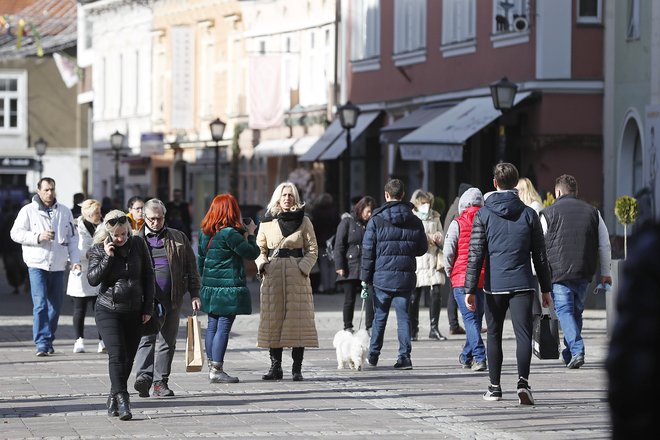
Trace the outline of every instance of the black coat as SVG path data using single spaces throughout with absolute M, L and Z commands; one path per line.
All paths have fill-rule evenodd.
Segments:
M 465 282 L 466 293 L 474 293 L 481 271 L 482 263 L 485 259 L 484 291 L 491 293 L 507 293 L 518 291 L 534 290 L 537 284 L 533 277 L 530 261 L 530 252 L 535 266 L 539 284 L 543 292 L 551 292 L 550 274 L 542 228 L 537 213 L 531 208 L 526 206 L 514 191 L 498 191 L 486 195 L 485 204 L 475 215 L 471 234 Z
M 333 253 L 336 270 L 343 269 L 348 273 L 345 277 L 337 275 L 337 282 L 352 280 L 359 280 L 362 249 L 362 242 L 366 226 L 366 223 L 359 221 L 353 214 L 342 219 L 338 227 L 336 232 Z
M 124 246 L 129 246 L 127 255 L 124 259 L 117 248 L 113 257 L 107 256 L 102 243 L 94 244 L 88 252 L 89 265 L 87 274 L 90 285 L 95 286 L 100 286 L 97 298 L 97 304 L 111 310 L 121 313 L 141 311 L 142 314 L 151 315 L 153 310 L 155 279 L 151 258 L 145 241 L 138 237 L 130 237 L 128 241 Z

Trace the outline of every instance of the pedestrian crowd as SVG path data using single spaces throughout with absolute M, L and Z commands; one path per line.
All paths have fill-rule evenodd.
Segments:
M 349 213 L 337 214 L 331 197 L 325 194 L 307 207 L 294 183 L 284 181 L 277 186 L 260 219 L 243 218 L 236 198 L 230 194 L 216 194 L 200 224 L 196 253 L 193 249 L 189 206 L 178 189 L 171 202 L 132 196 L 124 210 L 104 210 L 104 203 L 76 194 L 77 217 L 55 198 L 55 180 L 42 177 L 30 204 L 8 210 L 2 229 L 21 250 L 25 277 L 19 264 L 7 265 L 7 255 L 16 255 L 16 247 L 4 251 L 6 269 L 13 274 L 9 284 L 18 289 L 28 277 L 34 316 L 33 335 L 37 357 L 52 355 L 64 292 L 73 299 L 74 353 L 85 353 L 84 321 L 90 307 L 96 320 L 97 352 L 107 353 L 110 387 L 107 402 L 109 416 L 132 419 L 128 381 L 135 371 L 133 387 L 141 398 L 174 396 L 168 385 L 184 299 L 187 293 L 193 312 L 205 312 L 208 321 L 204 345 L 211 384 L 240 382 L 226 371 L 225 362 L 232 326 L 238 316 L 253 313 L 244 261 L 254 261 L 261 284 L 259 325 L 255 345 L 269 351 L 270 365 L 262 380 L 280 380 L 284 378 L 283 351 L 291 348 L 291 379 L 302 382 L 305 348 L 320 347 L 315 324 L 313 292 L 338 289 L 344 294 L 342 329 L 352 333 L 364 326 L 371 338 L 366 351 L 367 369 L 379 365 L 390 308 L 396 313 L 398 353 L 393 369 L 412 370 L 413 342 L 420 340 L 420 302 L 429 305 L 429 340 L 446 341 L 439 327 L 443 299 L 447 310 L 449 335 L 465 338 L 456 367 L 489 374 L 483 398 L 489 401 L 501 400 L 502 336 L 507 314 L 512 322 L 516 341 L 517 380 L 515 386 L 520 405 L 534 405 L 530 377 L 534 315 L 552 308 L 562 326 L 564 347 L 560 355 L 567 369 L 578 369 L 586 362 L 581 323 L 587 287 L 597 270 L 600 283 L 611 284 L 609 235 L 599 211 L 578 198 L 577 180 L 566 174 L 555 179 L 556 203 L 544 209 L 530 179 L 520 178 L 514 165 L 500 162 L 493 169 L 493 191 L 485 192 L 463 183 L 443 222 L 433 194 L 420 188 L 408 199 L 404 183 L 395 178 L 385 183 L 381 207 L 371 195 L 355 199 Z M 361 309 L 356 323 L 355 306 Z

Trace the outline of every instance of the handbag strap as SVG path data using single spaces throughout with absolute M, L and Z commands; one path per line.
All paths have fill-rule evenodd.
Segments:
M 212 241 L 215 236 L 215 232 L 210 238 L 207 244 L 206 249 L 207 254 L 210 247 Z

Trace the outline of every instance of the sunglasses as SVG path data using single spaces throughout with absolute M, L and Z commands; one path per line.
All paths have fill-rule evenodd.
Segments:
M 123 224 L 127 223 L 127 216 L 119 216 L 121 217 L 117 217 L 107 220 L 107 224 L 113 227 L 117 225 L 118 224 Z

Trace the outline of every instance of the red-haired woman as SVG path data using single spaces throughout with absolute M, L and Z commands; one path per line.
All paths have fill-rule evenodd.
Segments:
M 227 375 L 223 369 L 224 358 L 228 343 L 230 331 L 236 316 L 240 314 L 252 314 L 250 293 L 247 287 L 243 259 L 256 260 L 260 252 L 255 236 L 256 224 L 252 221 L 244 225 L 236 199 L 231 194 L 220 194 L 214 198 L 208 211 L 201 223 L 198 252 L 198 269 L 201 276 L 201 309 L 208 314 L 208 326 L 205 341 L 205 347 L 210 368 L 209 379 L 210 383 L 237 383 L 240 379 Z

